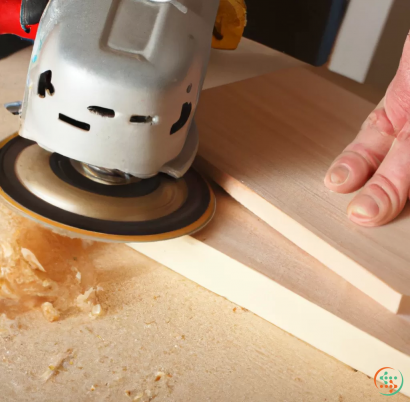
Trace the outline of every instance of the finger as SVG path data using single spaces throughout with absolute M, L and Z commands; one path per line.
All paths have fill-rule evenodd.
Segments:
M 377 169 L 387 154 L 394 140 L 394 129 L 392 124 L 386 114 L 383 99 L 372 113 L 368 116 L 355 140 L 350 144 L 346 148 L 336 159 L 332 164 L 325 177 L 325 184 L 330 190 L 341 193 L 349 193 L 355 191 L 364 185 Z
M 326 176 L 325 183 L 328 188 L 334 191 L 344 193 L 355 191 L 364 185 L 375 171 L 387 153 L 393 141 L 391 137 L 400 132 L 410 118 L 410 63 L 410 37 L 407 36 L 404 46 L 402 56 L 398 70 L 386 93 L 385 98 L 370 115 L 364 124 L 358 136 L 333 163 Z
M 410 121 L 410 73 L 409 75 L 410 67 L 410 37 L 409 34 L 406 38 L 398 70 L 393 80 L 386 91 L 386 96 L 385 109 L 388 116 L 394 127 L 396 132 L 400 131 L 407 121 Z
M 379 226 L 387 223 L 392 220 L 401 212 L 405 205 L 409 194 L 410 182 L 410 124 L 406 123 L 393 144 L 391 149 L 377 171 L 365 186 L 361 192 L 352 200 L 348 207 L 348 216 L 354 222 L 364 226 Z

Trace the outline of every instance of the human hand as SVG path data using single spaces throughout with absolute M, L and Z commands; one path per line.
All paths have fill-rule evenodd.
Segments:
M 347 211 L 350 220 L 362 226 L 379 226 L 387 223 L 394 219 L 404 207 L 410 194 L 410 37 L 407 36 L 400 64 L 395 77 L 387 89 L 385 96 L 372 113 L 368 116 L 355 140 L 334 160 L 325 177 L 325 184 L 330 190 L 340 193 L 350 193 L 362 188 L 349 204 Z

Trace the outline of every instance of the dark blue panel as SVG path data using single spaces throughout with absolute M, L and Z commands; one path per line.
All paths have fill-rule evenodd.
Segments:
M 346 8 L 347 0 L 245 0 L 248 8 L 248 24 L 245 30 L 245 36 L 261 43 L 290 55 L 296 58 L 316 66 L 324 64 L 327 60 L 330 54 Z

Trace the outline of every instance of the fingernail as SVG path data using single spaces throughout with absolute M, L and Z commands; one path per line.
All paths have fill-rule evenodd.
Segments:
M 350 173 L 350 171 L 346 166 L 342 165 L 339 165 L 330 170 L 330 180 L 332 184 L 340 185 L 346 182 Z
M 359 219 L 371 219 L 376 217 L 380 213 L 379 207 L 375 200 L 371 196 L 367 195 L 360 195 L 355 198 L 349 208 L 349 214 Z

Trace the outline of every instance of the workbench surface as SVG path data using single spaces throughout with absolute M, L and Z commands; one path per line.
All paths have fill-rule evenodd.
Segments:
M 86 315 L 72 314 L 55 323 L 46 322 L 39 311 L 18 316 L 13 322 L 2 317 L 0 324 L 0 399 L 7 401 L 150 401 L 282 401 L 381 401 L 385 398 L 378 394 L 372 379 L 324 354 L 240 307 L 202 288 L 172 271 L 123 245 L 100 245 L 92 253 L 97 280 L 102 289 L 99 293 L 99 300 L 105 313 L 94 321 Z M 0 103 L 21 99 L 30 50 L 25 50 L 0 62 Z M 262 72 L 293 66 L 296 62 L 266 48 L 262 59 L 267 61 Z M 19 127 L 17 119 L 0 108 L 0 136 L 6 136 Z M 220 76 L 208 77 L 209 87 L 225 82 Z M 60 367 L 46 382 L 44 375 L 51 366 Z M 231 52 L 233 63 L 224 67 L 226 71 L 235 68 L 237 53 Z M 251 47 L 258 54 L 258 45 L 245 41 L 242 48 Z M 248 72 L 237 75 L 238 79 L 257 74 Z M 228 57 L 214 52 L 211 60 Z M 219 69 L 212 63 L 210 71 L 216 75 Z M 408 400 L 404 397 L 397 395 L 396 400 Z

